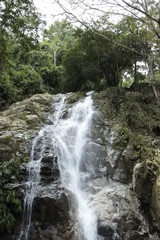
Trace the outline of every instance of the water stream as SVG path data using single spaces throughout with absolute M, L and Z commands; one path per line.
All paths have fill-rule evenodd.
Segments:
M 19 240 L 28 240 L 29 238 L 29 231 L 31 223 L 33 201 L 37 194 L 39 183 L 40 185 L 40 176 L 41 162 L 43 158 L 43 156 L 45 152 L 48 137 L 53 136 L 54 129 L 55 129 L 63 113 L 63 109 L 65 105 L 64 103 L 65 101 L 65 96 L 62 95 L 61 100 L 55 104 L 55 112 L 54 116 L 49 114 L 48 119 L 51 123 L 52 124 L 46 125 L 40 130 L 38 134 L 33 140 L 31 154 L 29 163 L 27 165 L 28 176 L 28 180 L 25 185 L 26 185 L 26 192 L 24 200 L 23 213 L 23 221 L 20 233 L 18 239 Z
M 62 183 L 65 188 L 72 192 L 76 198 L 78 211 L 79 231 L 79 239 L 90 240 L 97 240 L 97 220 L 96 216 L 92 210 L 89 206 L 89 193 L 85 191 L 86 184 L 89 180 L 91 172 L 85 170 L 85 159 L 84 155 L 85 147 L 89 137 L 92 117 L 94 111 L 93 106 L 91 95 L 88 95 L 84 100 L 79 102 L 70 109 L 69 110 L 68 118 L 60 121 L 56 129 L 55 133 L 55 137 L 57 140 L 58 156 L 61 175 Z
M 40 181 L 40 170 L 41 162 L 45 145 L 43 135 L 44 137 L 44 129 L 43 129 L 39 131 L 38 135 L 33 141 L 31 154 L 30 161 L 27 166 L 28 174 L 28 180 L 26 183 L 26 194 L 24 199 L 23 216 L 23 220 L 22 227 L 18 240 L 24 239 L 22 240 L 28 240 L 28 235 L 31 222 L 32 210 L 32 206 L 34 198 L 35 198 L 37 187 Z M 40 153 L 36 158 L 35 155 L 35 150 L 37 146 L 38 143 L 38 145 L 40 144 L 40 140 L 42 140 L 40 151 Z
M 79 240 L 95 240 L 99 239 L 97 233 L 97 218 L 93 210 L 90 206 L 90 193 L 86 190 L 86 186 L 89 181 L 92 174 L 92 168 L 86 171 L 86 167 L 85 149 L 86 145 L 89 140 L 92 117 L 94 112 L 91 94 L 89 94 L 84 99 L 75 104 L 70 108 L 66 110 L 65 102 L 65 98 L 62 94 L 61 100 L 53 105 L 55 114 L 49 117 L 51 124 L 44 126 L 39 132 L 33 141 L 31 157 L 28 167 L 28 172 L 29 176 L 26 185 L 26 195 L 24 201 L 24 209 L 22 229 L 19 236 L 19 240 L 28 240 L 29 231 L 31 223 L 32 209 L 33 201 L 36 196 L 38 187 L 40 183 L 40 175 L 41 161 L 46 148 L 46 138 L 49 138 L 57 153 L 62 184 L 74 197 L 76 201 L 78 211 L 77 218 L 79 225 Z M 63 117 L 64 111 L 68 112 L 67 117 Z M 37 153 L 37 148 L 39 149 L 38 156 Z

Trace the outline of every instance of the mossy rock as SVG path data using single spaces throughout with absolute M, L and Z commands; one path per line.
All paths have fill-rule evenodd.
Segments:
M 76 93 L 71 93 L 67 94 L 67 99 L 66 100 L 67 104 L 72 104 L 76 102 L 81 98 L 84 97 L 85 93 L 84 95 L 84 92 L 78 92 Z
M 9 117 L 0 116 L 0 124 L 1 122 L 0 127 L 0 131 L 6 129 L 10 127 L 12 122 L 11 119 L 7 118 Z
M 4 131 L 0 137 L 0 143 L 3 144 L 10 144 L 8 143 L 13 142 L 13 133 L 9 131 L 6 131 L 5 133 Z

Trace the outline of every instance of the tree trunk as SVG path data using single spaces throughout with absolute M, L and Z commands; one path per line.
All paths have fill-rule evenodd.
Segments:
M 148 52 L 148 56 L 147 59 L 148 57 L 148 62 L 149 74 L 152 87 L 153 91 L 159 105 L 160 105 L 159 93 L 158 92 L 156 86 L 155 77 L 153 67 L 153 54 L 151 51 L 149 54 Z
M 54 58 L 54 66 L 56 67 L 57 62 L 56 64 L 57 59 L 56 56 L 57 50 L 58 49 L 54 50 L 53 56 Z
M 136 85 L 139 83 L 137 77 L 137 62 L 135 62 L 134 65 L 134 81 Z

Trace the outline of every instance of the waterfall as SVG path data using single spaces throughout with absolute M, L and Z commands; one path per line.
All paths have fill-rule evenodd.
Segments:
M 54 129 L 56 126 L 62 114 L 62 109 L 64 108 L 64 104 L 65 98 L 62 94 L 61 100 L 55 104 L 55 112 L 54 117 L 50 115 L 48 116 L 48 120 L 53 124 L 47 125 L 46 125 L 40 130 L 38 134 L 33 140 L 31 154 L 29 163 L 27 165 L 28 176 L 28 180 L 25 185 L 26 185 L 26 192 L 24 200 L 23 213 L 23 221 L 20 233 L 18 239 L 19 240 L 29 240 L 28 236 L 31 223 L 33 201 L 36 196 L 38 189 L 39 184 L 40 182 L 40 178 L 41 160 L 43 159 L 43 155 L 47 146 L 46 145 L 46 139 L 52 135 L 53 135 Z
M 32 209 L 33 201 L 37 194 L 39 183 L 40 185 L 40 175 L 41 163 L 46 147 L 46 139 L 49 139 L 52 144 L 54 150 L 53 154 L 57 153 L 62 185 L 74 196 L 77 206 L 77 210 L 79 230 L 79 240 L 95 240 L 99 239 L 97 232 L 97 218 L 93 210 L 90 206 L 90 198 L 91 196 L 87 190 L 87 185 L 93 173 L 92 167 L 86 169 L 86 164 L 90 165 L 85 156 L 85 150 L 90 134 L 92 118 L 94 111 L 92 97 L 90 92 L 83 100 L 81 100 L 67 109 L 65 102 L 65 96 L 61 94 L 61 100 L 54 103 L 53 106 L 54 114 L 49 116 L 50 124 L 43 127 L 33 141 L 30 161 L 27 166 L 28 168 L 28 180 L 26 184 L 26 193 L 24 201 L 23 224 L 18 240 L 28 240 L 29 231 L 31 223 Z M 66 111 L 68 115 L 66 118 Z
M 80 101 L 69 110 L 68 119 L 62 119 L 57 126 L 54 137 L 57 141 L 58 159 L 61 175 L 62 183 L 65 188 L 72 192 L 76 198 L 78 211 L 79 231 L 79 238 L 86 240 L 97 240 L 97 220 L 96 216 L 89 206 L 89 193 L 85 191 L 86 185 L 90 178 L 91 172 L 83 170 L 85 167 L 85 159 L 84 155 L 85 151 L 85 147 L 89 137 L 92 117 L 94 111 L 93 108 L 93 103 L 90 93 L 83 101 Z
M 31 154 L 30 161 L 27 166 L 28 174 L 28 180 L 26 183 L 26 194 L 24 199 L 23 216 L 23 222 L 22 227 L 19 238 L 17 239 L 22 240 L 20 239 L 28 240 L 28 235 L 31 222 L 32 208 L 33 201 L 35 197 L 38 184 L 39 184 L 40 178 L 40 164 L 42 159 L 44 148 L 44 143 L 43 139 L 44 133 L 45 128 L 41 130 L 40 131 L 36 137 L 33 141 Z M 42 139 L 42 145 L 40 149 L 40 154 L 35 159 L 35 150 L 41 139 Z

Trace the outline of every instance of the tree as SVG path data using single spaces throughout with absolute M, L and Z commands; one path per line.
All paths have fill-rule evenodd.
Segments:
M 14 0 L 1 0 L 0 5 L 0 28 L 11 34 L 13 34 L 19 39 L 17 40 L 22 40 L 26 38 L 33 42 L 37 39 L 38 34 L 38 30 L 40 22 L 41 22 L 39 13 L 36 10 L 34 6 L 33 1 L 29 0 L 20 0 L 22 1 Z
M 127 0 L 123 0 L 121 1 L 125 4 L 123 6 L 117 2 L 117 5 L 121 7 L 127 11 L 139 21 L 145 26 L 148 32 L 148 35 L 152 36 L 152 40 L 148 38 L 147 45 L 148 47 L 146 51 L 146 57 L 148 65 L 149 75 L 155 97 L 156 97 L 159 104 L 160 104 L 160 99 L 159 94 L 156 87 L 155 77 L 154 70 L 155 63 L 154 62 L 158 60 L 159 58 L 159 55 L 157 59 L 157 49 L 160 42 L 160 1 L 156 0 L 135 0 L 137 1 L 133 0 L 130 2 L 125 1 Z
M 8 57 L 7 59 L 8 54 L 12 48 L 12 46 L 11 42 L 16 42 L 21 45 L 23 45 L 23 49 L 27 49 L 28 52 L 29 48 L 37 43 L 38 32 L 38 28 L 40 23 L 41 22 L 40 17 L 35 8 L 32 1 L 30 0 L 1 0 L 0 3 L 0 38 L 1 42 L 0 47 L 0 71 L 2 71 L 7 62 Z
M 34 6 L 33 1 L 29 0 L 1 0 L 0 3 L 0 107 L 1 109 L 16 101 L 24 98 L 24 96 L 29 96 L 32 94 L 42 91 L 42 80 L 40 75 L 30 66 L 26 65 L 26 57 L 29 51 L 37 48 L 38 36 L 38 29 L 41 22 L 39 13 L 36 10 Z
M 124 0 L 120 1 L 104 0 L 98 0 L 94 4 L 92 0 L 87 2 L 83 0 L 75 1 L 70 0 L 70 7 L 64 5 L 61 0 L 56 0 L 56 1 L 70 20 L 74 20 L 73 19 L 92 31 L 94 34 L 99 35 L 105 39 L 109 40 L 107 36 L 101 32 L 100 34 L 95 27 L 95 20 L 94 16 L 98 17 L 103 15 L 103 19 L 108 23 L 109 16 L 130 16 L 134 19 L 140 23 L 141 22 L 148 32 L 148 35 L 153 35 L 153 40 L 148 41 L 146 45 L 146 50 L 144 54 L 140 53 L 133 48 L 128 46 L 121 42 L 121 43 L 116 39 L 112 40 L 113 44 L 120 47 L 124 49 L 132 54 L 140 55 L 142 58 L 147 59 L 150 79 L 154 93 L 159 103 L 159 98 L 158 93 L 156 89 L 154 74 L 154 65 L 155 67 L 154 61 L 156 58 L 156 49 L 158 46 L 160 38 L 160 4 L 158 0 L 155 1 L 151 0 L 136 0 L 128 1 Z M 81 15 L 80 17 L 76 14 L 81 11 Z M 75 9 L 78 9 L 77 13 Z M 100 28 L 103 28 L 102 24 Z M 113 22 L 113 17 L 111 19 Z
M 124 4 L 124 6 L 120 4 L 117 1 L 118 6 L 122 8 L 131 13 L 135 16 L 134 17 L 145 24 L 146 24 L 147 27 L 156 34 L 156 35 L 160 40 L 160 4 L 159 0 L 135 0 L 137 1 L 133 0 L 131 2 L 125 1 L 127 0 L 122 0 L 122 1 Z
M 139 55 L 134 53 L 134 52 L 129 53 L 131 65 L 130 64 L 130 68 L 127 68 L 127 71 L 129 71 L 134 79 L 134 85 L 138 84 L 140 79 L 138 77 L 143 78 L 143 74 L 139 72 L 138 71 L 138 66 L 139 62 L 143 63 L 147 63 L 147 59 L 148 43 L 153 40 L 153 36 L 151 33 L 149 36 L 148 32 L 142 23 L 131 16 L 125 16 L 117 25 L 116 23 L 116 28 L 115 30 L 119 36 L 121 42 L 130 48 L 131 48 L 137 52 L 139 52 Z
M 43 35 L 43 44 L 48 45 L 49 47 L 50 53 L 52 54 L 53 58 L 53 62 L 55 67 L 58 65 L 62 64 L 62 57 L 65 53 L 68 48 L 74 44 L 74 30 L 72 26 L 67 20 L 63 20 L 62 22 L 57 21 L 49 27 L 49 29 L 44 30 Z
M 70 91 L 74 91 L 79 90 L 89 83 L 93 83 L 89 85 L 92 89 L 101 90 L 105 87 L 110 86 L 117 86 L 121 85 L 123 73 L 125 71 L 132 68 L 134 61 L 138 61 L 139 58 L 133 54 L 129 54 L 122 48 L 116 45 L 112 44 L 112 41 L 108 41 L 100 36 L 105 35 L 109 39 L 116 39 L 120 43 L 126 41 L 126 46 L 130 47 L 133 45 L 136 38 L 135 34 L 129 34 L 129 31 L 124 37 L 124 32 L 122 35 L 122 29 L 120 25 L 116 26 L 111 25 L 106 31 L 99 30 L 99 35 L 95 35 L 92 31 L 86 30 L 78 30 L 77 32 L 78 38 L 73 47 L 69 49 L 64 57 L 64 61 L 63 61 L 65 72 L 67 86 L 71 87 Z M 142 45 L 139 37 L 139 41 L 136 46 L 134 46 L 135 51 L 141 49 Z M 128 40 L 125 38 L 128 33 Z

